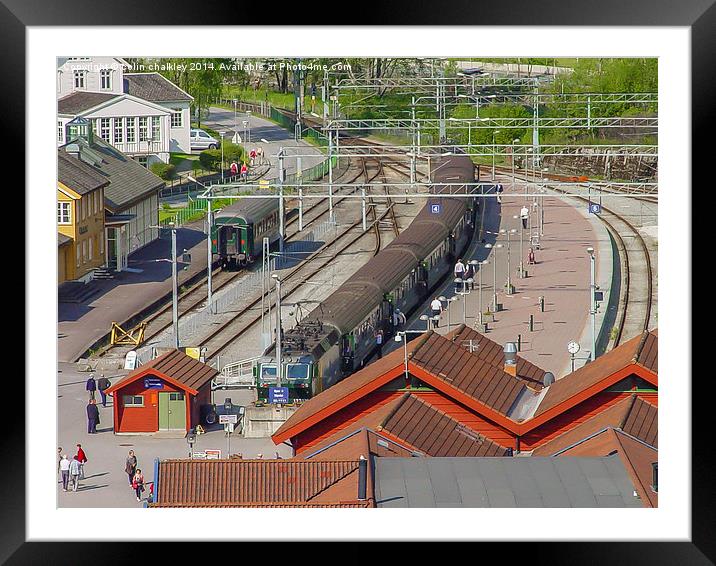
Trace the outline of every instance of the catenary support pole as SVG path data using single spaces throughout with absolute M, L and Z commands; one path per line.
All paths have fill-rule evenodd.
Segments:
M 210 314 L 213 314 L 212 293 L 212 266 L 213 262 L 212 247 L 212 230 L 213 226 L 212 219 L 212 208 L 211 189 L 209 192 L 209 197 L 207 200 L 207 309 Z M 217 236 L 217 243 L 218 241 L 218 234 Z
M 172 263 L 173 299 L 172 310 L 173 322 L 174 342 L 174 346 L 177 350 L 179 347 L 178 313 L 178 296 L 177 298 L 178 291 L 177 287 L 178 283 L 177 276 L 177 251 L 176 228 L 173 226 L 171 230 L 172 234 Z

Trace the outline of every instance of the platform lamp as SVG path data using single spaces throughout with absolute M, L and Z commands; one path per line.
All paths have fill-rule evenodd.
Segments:
M 186 439 L 189 446 L 189 453 L 190 459 L 193 459 L 193 446 L 197 440 L 197 436 L 194 428 L 191 428 L 187 434 Z
M 595 274 L 595 251 L 593 247 L 588 247 L 587 251 L 590 257 L 590 308 L 589 313 L 591 317 L 591 339 L 592 345 L 590 355 L 590 360 L 594 362 L 596 355 L 596 297 Z
M 429 323 L 430 318 L 427 314 L 423 314 L 418 318 L 422 321 L 426 322 L 426 327 L 425 331 L 427 332 L 430 328 Z

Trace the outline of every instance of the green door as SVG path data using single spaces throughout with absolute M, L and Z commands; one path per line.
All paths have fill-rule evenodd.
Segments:
M 186 430 L 186 410 L 184 392 L 159 392 L 159 430 Z

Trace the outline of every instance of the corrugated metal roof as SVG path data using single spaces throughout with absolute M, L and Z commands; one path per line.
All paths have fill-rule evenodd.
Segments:
M 605 378 L 636 362 L 641 350 L 638 348 L 648 341 L 650 346 L 644 358 L 650 363 L 652 367 L 656 368 L 656 336 L 648 340 L 648 333 L 645 335 L 639 335 L 608 352 L 570 374 L 558 380 L 549 387 L 535 414 L 537 416 L 558 405 L 564 401 L 596 384 Z
M 180 101 L 192 101 L 193 98 L 159 73 L 125 73 L 123 76 L 123 89 L 125 93 L 153 102 Z
M 85 92 L 75 92 L 64 97 L 58 100 L 58 114 L 73 115 L 81 113 L 114 98 L 121 96 L 121 95 L 109 93 Z
M 642 507 L 642 501 L 633 495 L 634 488 L 631 479 L 617 455 L 597 458 L 374 458 L 376 507 L 441 508 L 513 507 L 523 508 L 546 507 Z
M 359 461 L 289 460 L 166 460 L 159 462 L 159 474 L 156 500 L 157 506 L 243 506 L 247 504 L 257 506 L 292 506 L 296 504 L 317 503 L 321 506 L 356 501 Z M 329 489 L 353 473 L 355 485 L 350 494 L 344 489 L 335 492 L 335 499 L 331 499 Z M 320 501 L 311 501 L 320 496 Z
M 136 369 L 110 387 L 107 392 L 112 392 L 135 380 L 150 369 L 192 389 L 197 390 L 213 379 L 218 373 L 215 368 L 198 361 L 178 350 L 171 350 Z

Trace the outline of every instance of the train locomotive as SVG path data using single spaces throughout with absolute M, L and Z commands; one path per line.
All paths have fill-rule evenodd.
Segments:
M 387 246 L 361 268 L 293 328 L 285 332 L 282 339 L 283 385 L 288 386 L 290 399 L 306 399 L 327 388 L 358 369 L 374 354 L 376 348 L 375 333 L 381 329 L 386 343 L 395 332 L 394 317 L 396 310 L 406 314 L 425 302 L 441 279 L 453 269 L 455 259 L 467 248 L 474 234 L 479 198 L 440 198 L 439 194 L 449 193 L 452 187 L 438 185 L 432 188 L 434 194 L 408 227 Z M 433 164 L 434 182 L 474 182 L 475 166 L 467 155 L 452 155 Z M 255 367 L 258 399 L 266 399 L 268 388 L 276 385 L 276 364 L 272 346 Z
M 251 263 L 262 254 L 263 238 L 268 237 L 271 245 L 279 239 L 279 206 L 278 199 L 272 198 L 264 199 L 243 199 L 222 209 L 214 215 L 212 230 L 212 253 L 218 255 L 219 262 L 222 267 L 235 268 Z

